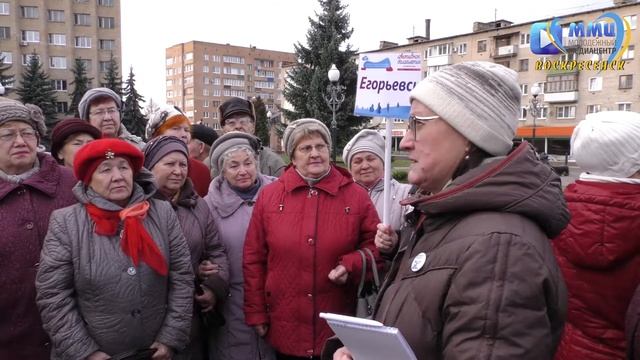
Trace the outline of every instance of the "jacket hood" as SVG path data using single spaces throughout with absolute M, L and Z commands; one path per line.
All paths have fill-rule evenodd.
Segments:
M 538 224 L 548 237 L 552 238 L 559 234 L 567 225 L 570 217 L 562 191 L 560 179 L 551 167 L 539 161 L 532 147 L 527 143 L 522 143 L 504 158 L 498 158 L 480 165 L 455 179 L 442 192 L 404 201 L 401 203 L 412 205 L 428 215 L 436 216 L 441 214 L 492 211 L 512 213 L 526 217 Z
M 640 227 L 640 185 L 630 184 L 587 182 L 579 180 L 567 187 L 565 194 L 572 217 L 571 223 L 554 241 L 554 246 L 572 263 L 580 267 L 594 269 L 604 269 L 617 266 L 622 262 L 638 256 L 640 252 L 640 242 L 637 232 Z
M 229 185 L 222 175 L 218 175 L 211 183 L 209 187 L 209 191 L 207 195 L 204 199 L 212 210 L 214 209 L 219 213 L 222 218 L 230 217 L 246 202 L 236 194 Z M 260 188 L 252 200 L 255 201 L 262 190 L 265 186 L 275 181 L 277 178 L 261 174 L 257 174 L 261 182 Z
M 154 196 L 157 190 L 157 186 L 155 184 L 153 174 L 145 168 L 141 168 L 138 174 L 134 177 L 134 181 L 132 193 L 129 204 L 132 204 L 147 200 Z M 105 199 L 98 194 L 83 183 L 79 181 L 73 188 L 73 193 L 81 204 L 91 203 L 102 209 L 112 211 L 118 211 L 123 209 L 121 207 Z

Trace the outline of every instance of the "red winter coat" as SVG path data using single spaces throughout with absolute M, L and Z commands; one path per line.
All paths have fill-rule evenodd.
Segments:
M 245 242 L 243 265 L 245 280 L 245 319 L 248 325 L 269 324 L 267 339 L 278 352 L 295 356 L 320 356 L 324 341 L 333 334 L 326 322 L 318 317 L 319 312 L 329 312 L 353 315 L 355 311 L 356 290 L 362 263 L 357 249 L 369 248 L 378 256 L 374 243 L 374 237 L 379 219 L 375 209 L 366 191 L 352 181 L 351 175 L 344 169 L 332 166 L 329 174 L 311 189 L 293 167 L 289 166 L 277 181 L 265 187 L 256 202 Z M 337 285 L 329 280 L 328 273 L 339 264 L 344 265 L 350 274 L 346 285 Z
M 208 193 L 208 189 L 211 182 L 211 177 L 210 172 L 207 166 L 202 162 L 198 160 L 193 158 L 189 158 L 188 163 L 189 171 L 188 176 L 192 181 L 194 190 L 200 197 L 204 197 Z
M 553 242 L 554 250 L 566 281 L 569 295 L 568 317 L 563 337 L 554 359 L 560 360 L 575 359 L 609 360 L 625 358 L 625 313 L 635 289 L 640 281 L 640 185 L 578 181 L 566 187 L 565 194 L 572 217 L 570 224 Z

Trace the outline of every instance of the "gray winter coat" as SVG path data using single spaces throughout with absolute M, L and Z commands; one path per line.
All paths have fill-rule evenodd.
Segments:
M 219 229 L 219 235 L 227 250 L 230 268 L 229 278 L 230 294 L 224 306 L 223 313 L 227 323 L 212 334 L 210 345 L 210 353 L 212 360 L 258 360 L 270 360 L 275 358 L 272 348 L 250 327 L 245 324 L 243 305 L 244 298 L 242 265 L 245 236 L 252 213 L 255 200 L 259 193 L 254 197 L 253 201 L 244 201 L 230 188 L 228 183 L 222 176 L 218 176 L 212 182 L 205 200 L 209 206 Z M 262 188 L 275 180 L 275 178 L 259 174 Z
M 280 155 L 277 154 L 267 147 L 263 147 L 260 153 L 260 172 L 265 175 L 273 176 L 278 177 L 282 174 L 286 166 Z
M 144 149 L 145 143 L 141 137 L 131 134 L 121 122 L 118 134 L 118 138 L 119 138 L 128 142 L 136 146 L 140 149 Z
M 85 204 L 90 202 L 102 209 L 116 211 L 122 208 L 101 197 L 79 182 L 73 190 L 80 203 L 53 212 L 42 250 L 40 264 L 36 278 L 37 302 L 43 321 L 43 325 L 53 344 L 52 359 L 83 359 L 98 350 L 113 356 L 127 351 L 148 348 L 155 340 L 174 349 L 181 349 L 188 343 L 191 324 L 193 300 L 193 272 L 188 248 L 175 212 L 168 202 L 151 198 L 156 190 L 151 173 L 143 169 L 136 178 L 130 205 L 148 199 L 150 206 L 143 224 L 168 262 L 169 274 L 164 278 L 141 261 L 136 268 L 130 258 L 121 249 L 119 236 L 101 236 L 94 232 L 95 224 L 86 211 Z
M 412 210 L 412 206 L 406 205 L 400 205 L 400 201 L 409 197 L 408 193 L 413 185 L 400 183 L 393 178 L 390 183 L 391 193 L 390 200 L 391 204 L 390 213 L 390 225 L 393 230 L 400 230 L 404 222 L 404 216 Z M 383 219 L 384 199 L 384 182 L 381 178 L 370 190 L 366 188 L 371 199 L 381 220 Z

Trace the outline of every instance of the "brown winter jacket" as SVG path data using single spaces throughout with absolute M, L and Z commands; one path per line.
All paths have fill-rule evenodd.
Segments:
M 457 178 L 443 192 L 414 200 L 413 224 L 403 232 L 399 250 L 379 297 L 374 318 L 389 326 L 398 327 L 419 359 L 536 359 L 551 359 L 560 338 L 566 313 L 566 290 L 549 241 L 565 227 L 569 219 L 558 176 L 547 166 L 538 161 L 529 145 L 524 143 L 505 158 L 485 163 Z M 426 254 L 424 263 L 416 260 L 418 254 Z

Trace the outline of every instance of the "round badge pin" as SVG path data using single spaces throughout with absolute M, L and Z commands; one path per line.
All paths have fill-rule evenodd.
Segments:
M 426 261 L 427 256 L 425 252 L 421 252 L 414 258 L 411 264 L 411 269 L 414 273 L 415 272 L 419 271 L 424 265 Z

